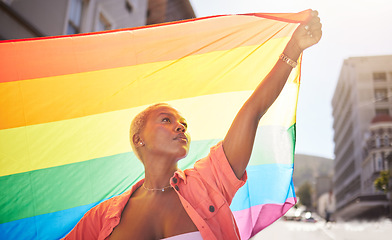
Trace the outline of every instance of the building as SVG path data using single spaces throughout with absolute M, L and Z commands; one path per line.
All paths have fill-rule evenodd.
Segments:
M 113 29 L 134 27 L 145 25 L 146 21 L 147 4 L 147 0 L 58 0 L 54 1 L 46 0 L 20 0 L 16 1 L 10 0 L 0 0 L 0 23 L 0 39 L 15 39 L 81 33 L 93 32 Z
M 327 218 L 326 214 L 327 210 L 331 215 L 334 211 L 335 207 L 335 197 L 332 190 L 333 189 L 332 176 L 334 175 L 325 175 L 321 176 L 318 176 L 316 179 L 314 192 L 315 206 L 319 215 L 324 218 Z
M 310 184 L 311 188 L 311 205 L 313 206 L 308 206 L 308 210 L 314 210 L 319 208 L 319 202 L 320 197 L 329 192 L 332 188 L 333 164 L 334 161 L 331 159 L 317 156 L 300 154 L 295 154 L 294 160 L 295 164 L 293 175 L 293 179 L 294 185 L 296 189 L 297 195 L 300 198 L 297 191 L 299 189 L 305 184 Z M 324 212 L 319 215 L 323 216 Z
M 182 20 L 186 19 L 195 18 L 195 14 L 189 0 L 149 0 L 148 3 L 147 21 L 147 25 Z
M 344 61 L 332 101 L 334 124 L 333 122 L 335 147 L 334 180 L 334 191 L 336 198 L 337 215 L 342 218 L 348 218 L 361 216 L 366 211 L 371 210 L 374 194 L 367 190 L 370 181 L 365 169 L 362 167 L 367 166 L 367 160 L 368 154 L 364 154 L 364 144 L 369 136 L 369 129 L 371 132 L 371 125 L 376 116 L 383 115 L 388 115 L 392 113 L 392 55 L 385 56 L 361 57 L 348 58 Z
M 0 0 L 0 40 L 31 38 L 47 36 L 66 35 L 80 33 L 94 32 L 114 29 L 129 28 L 170 21 L 181 20 L 195 17 L 192 7 L 189 0 L 54 0 Z
M 323 194 L 327 193 L 332 190 L 332 176 L 330 175 L 322 175 L 324 176 L 319 176 L 316 178 L 315 187 L 315 195 L 316 199 L 319 199 Z

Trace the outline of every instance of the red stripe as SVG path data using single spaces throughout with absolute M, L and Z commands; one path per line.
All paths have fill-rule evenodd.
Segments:
M 176 24 L 196 21 L 225 16 L 230 16 L 230 14 L 223 14 L 219 15 L 203 17 L 178 21 L 161 23 L 157 24 L 143 26 L 131 28 L 127 28 L 110 30 L 98 32 L 80 33 L 81 34 L 66 35 L 52 36 L 33 38 L 18 39 L 4 40 L 0 40 L 0 44 L 10 42 L 33 41 L 38 40 L 53 39 L 65 37 L 78 36 L 84 36 L 93 35 L 111 32 L 117 32 L 133 30 L 149 28 L 153 28 L 161 26 L 172 25 Z M 309 9 L 298 13 L 257 13 L 239 14 L 237 15 L 251 16 L 255 16 L 263 18 L 270 19 L 292 23 L 300 23 L 305 21 L 309 18 L 311 9 Z
M 295 14 L 291 13 L 257 13 L 243 14 L 241 15 L 246 15 L 260 17 L 264 18 L 269 19 L 291 23 L 301 23 L 305 22 L 310 19 L 311 15 L 311 9 L 309 9 Z

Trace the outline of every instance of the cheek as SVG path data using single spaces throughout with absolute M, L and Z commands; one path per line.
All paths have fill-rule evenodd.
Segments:
M 150 133 L 149 139 L 156 144 L 164 144 L 168 142 L 168 140 L 173 136 L 171 136 L 169 131 L 163 127 L 159 127 L 152 129 L 152 131 Z

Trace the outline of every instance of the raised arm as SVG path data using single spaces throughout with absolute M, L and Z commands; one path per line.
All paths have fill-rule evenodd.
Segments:
M 273 68 L 270 72 L 257 87 L 253 93 L 245 103 L 237 114 L 228 132 L 223 141 L 223 149 L 230 164 L 238 179 L 242 177 L 248 164 L 254 143 L 255 136 L 259 121 L 267 110 L 277 98 L 284 86 L 290 74 L 292 67 L 287 63 L 279 59 Z M 283 53 L 292 60 L 296 61 L 299 57 L 303 50 L 315 44 L 320 40 L 322 33 L 320 20 L 317 11 L 312 11 L 312 16 L 308 22 L 302 24 L 297 28 Z

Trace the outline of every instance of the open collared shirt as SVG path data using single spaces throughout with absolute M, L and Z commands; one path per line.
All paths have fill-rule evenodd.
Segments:
M 180 170 L 176 171 L 170 181 L 171 185 L 178 195 L 181 202 L 184 208 L 200 232 L 204 240 L 231 240 L 240 239 L 239 232 L 233 215 L 230 209 L 230 204 L 235 194 L 240 187 L 244 185 L 247 179 L 246 171 L 240 181 L 235 175 L 227 159 L 222 146 L 222 141 L 215 146 L 211 148 L 208 156 L 196 162 L 193 168 L 184 171 Z M 64 239 L 94 239 L 103 240 L 108 238 L 115 227 L 119 224 L 122 212 L 133 192 L 137 190 L 144 182 L 144 179 L 133 185 L 131 189 L 117 196 L 103 202 L 88 211 L 75 227 Z

